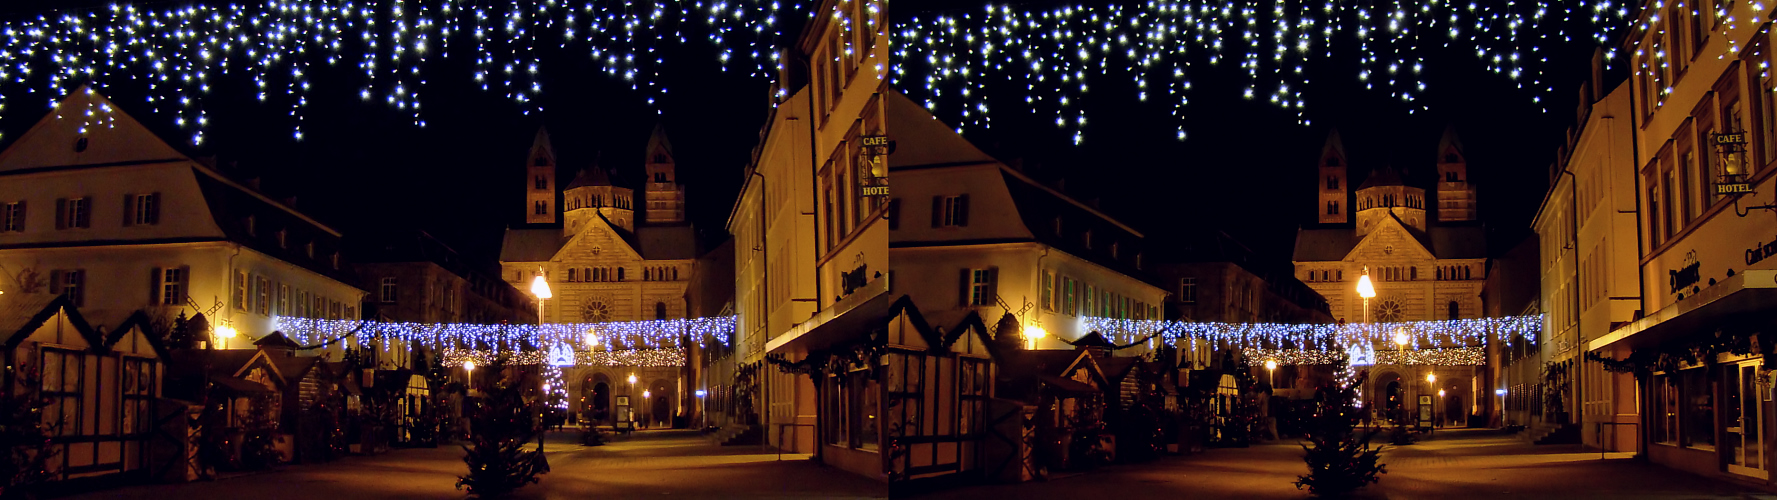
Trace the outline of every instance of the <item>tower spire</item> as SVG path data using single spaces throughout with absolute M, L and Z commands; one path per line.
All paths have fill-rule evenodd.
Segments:
M 1337 224 L 1349 222 L 1347 161 L 1340 136 L 1336 128 L 1330 130 L 1317 163 L 1319 176 L 1317 183 L 1319 204 L 1316 208 L 1319 213 L 1317 221 L 1323 224 Z
M 540 127 L 535 137 L 526 161 L 526 223 L 535 224 L 556 223 L 558 211 L 556 189 L 556 159 L 546 128 Z
M 1449 125 L 1445 130 L 1439 142 L 1436 161 L 1438 176 L 1437 192 L 1439 221 L 1465 221 L 1477 219 L 1476 196 L 1474 185 L 1470 180 L 1464 148 L 1456 132 L 1454 125 Z
M 644 219 L 652 223 L 676 223 L 685 221 L 683 187 L 676 183 L 676 164 L 673 150 L 662 123 L 657 123 L 649 139 L 645 153 L 645 188 L 644 193 L 646 204 Z

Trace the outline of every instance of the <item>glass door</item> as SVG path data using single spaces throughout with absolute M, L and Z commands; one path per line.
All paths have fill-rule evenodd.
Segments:
M 1768 470 L 1764 458 L 1764 439 L 1762 411 L 1765 402 L 1771 401 L 1769 392 L 1761 389 L 1758 373 L 1761 360 L 1752 360 L 1723 367 L 1725 371 L 1723 379 L 1727 422 L 1726 433 L 1727 445 L 1724 451 L 1728 454 L 1729 472 L 1760 478 L 1768 478 Z

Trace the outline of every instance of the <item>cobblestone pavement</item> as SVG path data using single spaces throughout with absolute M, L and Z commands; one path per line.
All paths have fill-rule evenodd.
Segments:
M 1359 498 L 1418 499 L 1508 498 L 1551 499 L 1777 499 L 1772 495 L 1729 482 L 1702 477 L 1633 459 L 1626 453 L 1612 453 L 1601 459 L 1599 452 L 1584 452 L 1576 446 L 1533 446 L 1490 430 L 1441 430 L 1431 439 L 1413 445 L 1387 448 L 1382 459 L 1388 470 L 1379 483 L 1360 492 Z M 1116 500 L 1159 499 L 1301 499 L 1309 496 L 1291 483 L 1306 470 L 1299 445 L 1292 442 L 1260 445 L 1242 449 L 1217 449 L 1193 456 L 1170 457 L 1143 464 L 1110 466 L 1088 473 L 1023 484 L 964 487 L 918 496 L 923 499 L 1059 499 L 1098 498 L 1113 494 Z
M 521 488 L 512 498 L 523 499 L 690 498 L 885 498 L 889 490 L 885 484 L 808 462 L 804 456 L 765 454 L 757 447 L 719 447 L 688 431 L 644 431 L 601 447 L 582 447 L 573 440 L 579 432 L 568 431 L 552 436 L 546 448 L 552 470 L 538 483 Z M 457 476 L 465 472 L 461 448 L 451 446 L 434 449 L 408 449 L 371 457 L 351 457 L 330 463 L 286 466 L 282 470 L 215 481 L 170 485 L 145 485 L 108 490 L 70 497 L 85 500 L 200 500 L 217 499 L 268 500 L 425 499 L 460 499 L 467 495 L 453 487 Z

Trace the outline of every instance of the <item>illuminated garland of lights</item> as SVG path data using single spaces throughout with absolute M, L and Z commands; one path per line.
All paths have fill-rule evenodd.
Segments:
M 404 345 L 415 343 L 442 350 L 465 348 L 486 348 L 496 352 L 507 351 L 534 350 L 546 355 L 546 350 L 556 345 L 587 346 L 592 339 L 603 350 L 683 349 L 686 341 L 696 344 L 710 342 L 728 345 L 735 328 L 735 316 L 594 323 L 554 323 L 542 325 L 447 323 L 414 323 L 278 317 L 275 321 L 275 328 L 302 345 L 317 345 L 347 338 L 355 340 L 361 345 Z
M 1245 99 L 1263 99 L 1295 114 L 1299 123 L 1309 124 L 1304 93 L 1315 76 L 1306 68 L 1332 56 L 1334 44 L 1357 44 L 1359 82 L 1410 105 L 1428 90 L 1422 75 L 1434 61 L 1429 50 L 1454 46 L 1471 53 L 1489 70 L 1530 93 L 1534 103 L 1556 91 L 1544 72 L 1552 66 L 1548 56 L 1576 43 L 1605 47 L 1608 61 L 1615 59 L 1614 42 L 1639 6 L 1612 0 L 1486 3 L 1441 1 L 1298 1 L 1292 10 L 1286 2 L 1272 2 L 1267 10 L 1258 4 L 1183 0 L 1085 6 L 1071 5 L 1036 11 L 994 3 L 970 12 L 921 17 L 894 27 L 894 84 L 941 116 L 960 117 L 956 124 L 990 128 L 992 109 L 1023 108 L 1035 117 L 1053 116 L 1055 125 L 1080 143 L 1087 120 L 1084 103 L 1094 87 L 1132 93 L 1141 102 L 1160 101 L 1180 123 L 1176 138 L 1185 140 L 1184 120 L 1195 62 L 1236 67 L 1215 73 L 1218 79 L 1238 70 Z M 988 87 L 1023 90 L 1018 94 L 984 91 Z
M 1486 365 L 1486 350 L 1480 347 L 1458 347 L 1400 351 L 1396 350 L 1374 352 L 1374 365 L 1423 365 L 1446 366 Z M 1256 362 L 1275 361 L 1280 365 L 1330 365 L 1347 358 L 1348 353 L 1344 351 L 1289 349 L 1268 349 L 1247 347 L 1242 350 L 1245 358 Z
M 769 80 L 782 68 L 777 48 L 792 41 L 781 30 L 782 16 L 829 15 L 777 0 L 671 0 L 639 4 L 630 0 L 513 0 L 481 3 L 458 0 L 268 0 L 258 3 L 165 8 L 128 5 L 54 13 L 0 24 L 0 111 L 9 95 L 29 94 L 52 103 L 77 84 L 146 83 L 148 106 L 191 133 L 191 143 L 202 145 L 208 120 L 204 99 L 224 75 L 246 75 L 261 102 L 276 96 L 289 106 L 295 140 L 303 140 L 304 114 L 317 72 L 354 71 L 362 76 L 356 95 L 411 115 L 415 126 L 426 126 L 420 89 L 429 83 L 423 70 L 441 58 L 471 58 L 467 79 L 518 104 L 527 112 L 540 111 L 546 73 L 553 67 L 591 65 L 628 84 L 652 105 L 670 93 L 658 78 L 665 61 L 660 47 L 710 43 L 722 68 Z M 888 34 L 892 60 L 873 69 L 957 125 L 991 126 L 991 108 L 1023 107 L 1081 138 L 1087 121 L 1083 109 L 1090 87 L 1126 89 L 1142 101 L 1161 100 L 1180 121 L 1180 141 L 1195 61 L 1236 66 L 1243 76 L 1245 98 L 1269 100 L 1308 124 L 1304 91 L 1313 78 L 1307 70 L 1317 59 L 1332 59 L 1337 34 L 1356 39 L 1360 82 L 1410 104 L 1427 90 L 1422 76 L 1433 46 L 1471 48 L 1479 62 L 1540 100 L 1554 91 L 1544 73 L 1550 54 L 1576 43 L 1610 47 L 1639 6 L 1612 0 L 1574 0 L 1477 5 L 1473 2 L 1330 1 L 1273 2 L 1269 8 L 1204 0 L 1157 1 L 1030 10 L 992 3 L 963 12 L 912 18 L 902 25 L 887 26 L 873 0 L 854 23 L 855 0 L 839 0 L 830 14 L 842 26 L 861 26 Z M 1024 87 L 1024 95 L 981 91 L 988 84 Z M 1734 29 L 1740 14 L 1728 11 L 1716 31 Z M 1733 9 L 1763 9 L 1756 3 L 1742 2 Z M 858 50 L 848 36 L 843 51 Z
M 645 350 L 577 352 L 575 366 L 677 367 L 685 366 L 686 360 L 683 352 L 677 349 L 645 349 Z M 461 367 L 465 361 L 474 361 L 477 366 L 491 366 L 496 359 L 503 357 L 509 363 L 519 365 L 541 365 L 550 366 L 546 363 L 548 355 L 548 351 L 537 351 L 495 352 L 487 350 L 447 349 L 441 352 L 441 365 L 449 367 Z
M 562 368 L 544 363 L 542 370 L 543 378 L 543 388 L 547 395 L 548 405 L 560 409 L 567 409 L 567 386 L 562 377 Z
M 1317 348 L 1343 348 L 1354 345 L 1382 346 L 1375 350 L 1379 356 L 1386 349 L 1396 349 L 1396 335 L 1406 335 L 1408 350 L 1480 346 L 1491 340 L 1509 346 L 1518 338 L 1535 339 L 1542 329 L 1542 315 L 1527 316 L 1388 323 L 1309 324 L 1188 322 L 1164 320 L 1134 320 L 1094 317 L 1083 318 L 1087 330 L 1098 331 L 1116 344 L 1127 344 L 1152 337 L 1171 342 L 1185 338 L 1200 339 L 1242 347 L 1310 349 Z

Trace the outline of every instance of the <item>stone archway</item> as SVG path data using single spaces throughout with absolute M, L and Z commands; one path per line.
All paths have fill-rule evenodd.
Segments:
M 571 388 L 578 396 L 575 401 L 574 409 L 592 422 L 606 422 L 610 421 L 613 390 L 617 384 L 610 374 L 602 370 L 584 369 L 578 372 L 573 379 L 570 379 Z
M 656 379 L 648 384 L 649 397 L 645 407 L 645 416 L 649 419 L 650 427 L 671 427 L 675 413 L 674 403 L 676 400 L 677 393 L 676 383 L 668 379 Z

